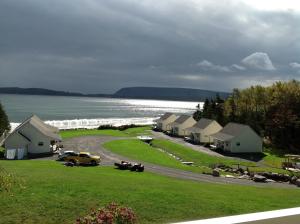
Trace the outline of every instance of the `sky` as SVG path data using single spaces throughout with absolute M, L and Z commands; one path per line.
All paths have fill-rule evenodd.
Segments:
M 300 79 L 300 1 L 292 0 L 166 0 L 159 1 L 149 0 L 0 0 L 0 86 L 36 87 L 87 93 L 112 93 L 123 87 L 141 86 L 182 87 L 226 91 L 230 91 L 234 88 L 245 88 L 255 84 L 268 85 L 280 80 Z

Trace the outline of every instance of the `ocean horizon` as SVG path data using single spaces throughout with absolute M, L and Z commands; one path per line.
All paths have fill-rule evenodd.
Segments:
M 153 121 L 166 112 L 172 112 L 178 114 L 192 114 L 196 109 L 197 104 L 203 105 L 199 102 L 172 101 L 164 100 L 125 99 L 93 97 L 54 96 L 30 95 L 0 94 L 0 100 L 6 111 L 13 130 L 16 127 L 27 118 L 34 114 L 38 116 L 47 123 L 60 129 L 92 128 L 96 128 L 102 125 L 110 125 L 117 126 L 130 124 L 143 125 L 152 125 Z

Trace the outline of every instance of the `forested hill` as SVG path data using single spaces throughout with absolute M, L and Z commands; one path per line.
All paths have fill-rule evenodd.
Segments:
M 0 90 L 0 94 L 10 94 L 33 95 L 39 95 L 62 96 L 71 96 L 94 97 L 100 97 L 123 98 L 150 99 L 167 100 L 197 101 L 203 101 L 207 98 L 215 98 L 216 94 L 218 93 L 220 97 L 226 99 L 229 95 L 229 93 L 212 91 L 208 90 L 195 89 L 183 88 L 176 88 L 154 87 L 133 87 L 123 88 L 113 94 L 86 94 L 73 92 L 61 91 L 39 88 L 30 88 L 8 87 L 2 87 Z
M 172 100 L 195 101 L 203 101 L 207 98 L 215 98 L 216 94 L 219 94 L 220 97 L 226 99 L 229 95 L 229 93 L 198 89 L 180 88 L 176 88 L 154 87 L 130 87 L 128 88 L 123 88 L 116 92 L 113 96 L 119 98 L 129 98 L 152 99 L 157 99 Z
M 59 96 L 82 96 L 101 97 L 106 97 L 111 95 L 105 94 L 86 94 L 74 92 L 60 91 L 47 89 L 41 88 L 28 88 L 10 87 L 4 87 L 0 88 L 0 94 L 11 94 L 30 95 L 40 95 Z

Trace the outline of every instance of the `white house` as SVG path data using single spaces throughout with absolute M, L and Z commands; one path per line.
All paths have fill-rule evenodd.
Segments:
M 53 153 L 53 146 L 56 142 L 61 141 L 61 137 L 59 135 L 59 130 L 56 128 L 46 124 L 35 115 L 33 115 L 21 124 L 8 135 L 4 142 L 5 150 L 6 148 L 6 153 L 11 150 L 17 151 L 15 156 L 20 159 L 25 156 L 45 154 Z M 16 155 L 21 152 L 22 152 L 22 156 L 18 155 Z
M 180 115 L 172 124 L 171 122 L 168 126 L 172 129 L 171 130 L 172 135 L 179 136 L 186 136 L 190 135 L 190 132 L 186 130 L 187 128 L 191 127 L 197 123 L 193 118 L 192 116 L 188 115 Z
M 173 122 L 179 117 L 174 114 L 168 112 L 166 113 L 157 120 L 156 119 L 157 128 L 160 130 L 165 131 L 169 131 L 171 129 L 168 125 Z
M 228 123 L 222 130 L 210 136 L 213 138 L 214 145 L 218 148 L 228 152 L 237 153 L 257 153 L 262 152 L 262 139 L 252 128 L 247 125 L 240 124 L 234 123 Z
M 222 127 L 217 121 L 209 119 L 203 118 L 201 118 L 195 125 L 191 127 L 186 129 L 186 131 L 191 133 L 190 136 L 193 142 L 198 143 L 209 143 L 213 141 L 213 140 L 210 136 L 218 132 L 222 129 Z

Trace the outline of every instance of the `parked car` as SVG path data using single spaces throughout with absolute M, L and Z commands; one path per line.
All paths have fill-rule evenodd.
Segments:
M 101 161 L 100 156 L 92 155 L 90 153 L 86 152 L 80 152 L 79 154 L 71 155 L 65 157 L 64 161 L 69 162 L 71 162 L 75 164 L 82 165 L 98 165 L 100 162 Z
M 121 163 L 116 163 L 114 164 L 118 169 L 123 170 L 128 170 L 132 171 L 143 172 L 144 170 L 144 165 L 140 164 L 142 163 L 136 164 L 138 163 L 133 164 L 129 162 L 125 161 L 121 161 Z
M 60 161 L 64 161 L 67 156 L 78 156 L 78 153 L 70 150 L 71 151 L 66 151 L 59 153 L 58 158 L 57 160 Z

